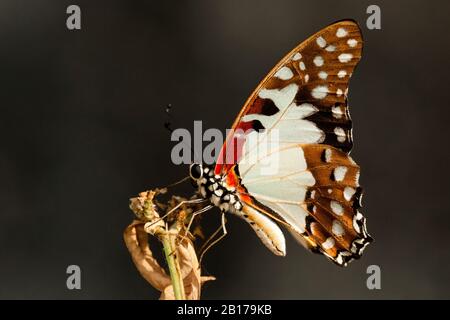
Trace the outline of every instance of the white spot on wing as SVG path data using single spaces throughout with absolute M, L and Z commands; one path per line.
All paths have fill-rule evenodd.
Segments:
M 280 68 L 274 75 L 276 77 L 282 80 L 288 80 L 292 78 L 294 74 L 293 73 L 289 67 L 283 66 L 285 67 Z
M 332 237 L 328 237 L 322 244 L 322 246 L 325 250 L 329 250 L 330 249 L 335 245 L 335 241 Z
M 333 199 L 330 203 L 330 207 L 333 213 L 337 215 L 342 216 L 344 212 L 342 205 L 338 202 L 334 200 Z
M 333 115 L 336 119 L 340 119 L 341 118 L 343 114 L 342 110 L 340 106 L 333 106 L 332 109 L 332 113 Z
M 349 53 L 343 53 L 339 55 L 338 58 L 341 63 L 345 63 L 350 62 L 353 57 L 353 55 Z
M 344 166 L 339 166 L 334 169 L 333 173 L 335 180 L 339 182 L 344 180 L 346 174 L 348 169 Z
M 345 142 L 346 138 L 345 132 L 342 128 L 338 127 L 337 126 L 334 130 L 334 132 L 337 138 L 338 142 L 342 142 L 341 143 Z
M 323 65 L 324 63 L 324 61 L 322 57 L 320 56 L 316 56 L 313 61 L 315 65 L 319 67 Z
M 320 36 L 316 39 L 316 43 L 317 43 L 319 47 L 324 48 L 326 46 L 326 42 L 324 38 Z
M 328 74 L 324 71 L 320 71 L 318 74 L 319 78 L 320 78 L 324 80 L 327 78 Z
M 319 85 L 312 90 L 311 94 L 314 98 L 318 99 L 322 99 L 325 98 L 328 92 L 328 87 L 326 86 L 321 86 Z
M 299 64 L 300 71 L 301 69 L 302 71 L 306 69 L 305 65 L 303 61 L 302 60 Z
M 339 37 L 344 37 L 349 33 L 343 28 L 338 28 L 337 33 L 336 31 L 336 36 Z
M 348 186 L 344 188 L 344 193 L 343 191 L 344 198 L 348 201 L 350 201 L 353 195 L 355 194 L 356 190 L 354 188 L 350 187 L 348 187 Z
M 337 75 L 338 75 L 339 78 L 344 78 L 347 74 L 348 73 L 344 70 L 340 70 Z
M 344 92 L 340 89 L 337 89 L 336 94 L 338 97 L 342 95 L 343 93 Z
M 304 78 L 306 83 L 309 81 L 309 76 L 307 73 Z
M 331 161 L 332 151 L 331 149 L 326 149 L 325 152 L 325 160 L 328 164 Z M 331 189 L 328 190 L 331 191 Z
M 295 53 L 292 59 L 294 61 L 300 60 L 302 57 L 302 55 L 301 54 L 297 52 L 298 53 Z
M 357 40 L 353 39 L 348 39 L 347 44 L 351 47 L 355 47 L 357 44 Z
M 344 235 L 345 231 L 342 225 L 338 220 L 334 220 L 332 224 L 332 233 L 337 236 L 341 236 Z
M 336 48 L 334 45 L 329 45 L 324 49 L 329 52 L 334 52 Z

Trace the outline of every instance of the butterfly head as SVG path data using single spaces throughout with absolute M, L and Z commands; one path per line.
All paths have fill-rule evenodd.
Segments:
M 211 187 L 214 188 L 209 191 L 217 189 L 219 182 L 220 184 L 221 177 L 214 174 L 214 167 L 204 164 L 196 163 L 192 163 L 189 168 L 189 173 L 193 186 L 197 188 L 201 195 L 205 197 L 209 193 L 208 189 Z
M 202 178 L 204 173 L 203 166 L 202 164 L 197 163 L 193 163 L 192 165 L 191 163 L 189 170 L 189 174 L 192 180 L 194 181 L 198 181 Z

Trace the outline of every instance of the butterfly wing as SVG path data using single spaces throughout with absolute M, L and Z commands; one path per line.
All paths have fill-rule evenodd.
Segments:
M 361 57 L 362 45 L 361 33 L 356 23 L 348 20 L 330 25 L 309 38 L 289 53 L 273 68 L 248 99 L 233 125 L 234 130 L 228 136 L 217 161 L 214 173 L 230 176 L 229 184 L 238 183 L 241 187 L 241 201 L 247 206 L 288 226 L 298 240 L 308 248 L 321 252 L 338 264 L 345 265 L 353 258 L 358 258 L 371 239 L 366 230 L 364 217 L 358 212 L 361 193 L 359 185 L 359 168 L 349 155 L 352 145 L 352 125 L 348 109 L 347 98 L 349 79 Z M 269 148 L 271 152 L 256 152 L 263 146 Z M 268 225 L 264 228 L 270 231 L 276 227 Z M 229 173 L 236 172 L 238 179 Z M 271 172 L 263 172 L 269 167 Z

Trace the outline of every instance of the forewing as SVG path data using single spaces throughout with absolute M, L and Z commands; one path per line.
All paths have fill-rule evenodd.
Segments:
M 317 143 L 331 145 L 347 153 L 352 149 L 351 121 L 348 109 L 347 100 L 348 84 L 355 67 L 361 57 L 362 39 L 359 28 L 355 22 L 347 20 L 330 25 L 309 38 L 290 52 L 272 69 L 247 100 L 233 125 L 233 131 L 229 134 L 218 158 L 215 170 L 217 174 L 227 172 L 233 164 L 238 163 L 246 155 L 243 149 L 249 134 L 254 131 L 264 130 L 268 135 L 274 128 L 278 129 L 280 141 L 287 144 L 292 143 Z

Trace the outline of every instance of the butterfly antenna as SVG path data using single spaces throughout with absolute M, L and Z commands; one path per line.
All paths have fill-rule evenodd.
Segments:
M 172 123 L 172 117 L 170 111 L 172 107 L 172 104 L 168 103 L 165 108 L 165 112 L 167 115 L 169 119 L 164 123 L 164 126 L 171 134 L 173 131 L 172 127 L 171 129 Z
M 186 181 L 191 177 L 189 176 L 187 176 L 173 183 L 166 186 L 168 188 L 173 187 Z
M 172 122 L 173 118 L 171 110 L 172 110 L 172 104 L 168 103 L 165 108 L 165 112 L 167 115 L 169 119 L 164 123 L 164 127 L 172 134 L 174 131 L 172 127 Z M 187 144 L 183 141 L 182 143 L 188 146 L 194 156 L 194 161 L 201 161 L 202 157 L 200 157 L 192 147 L 192 144 Z

